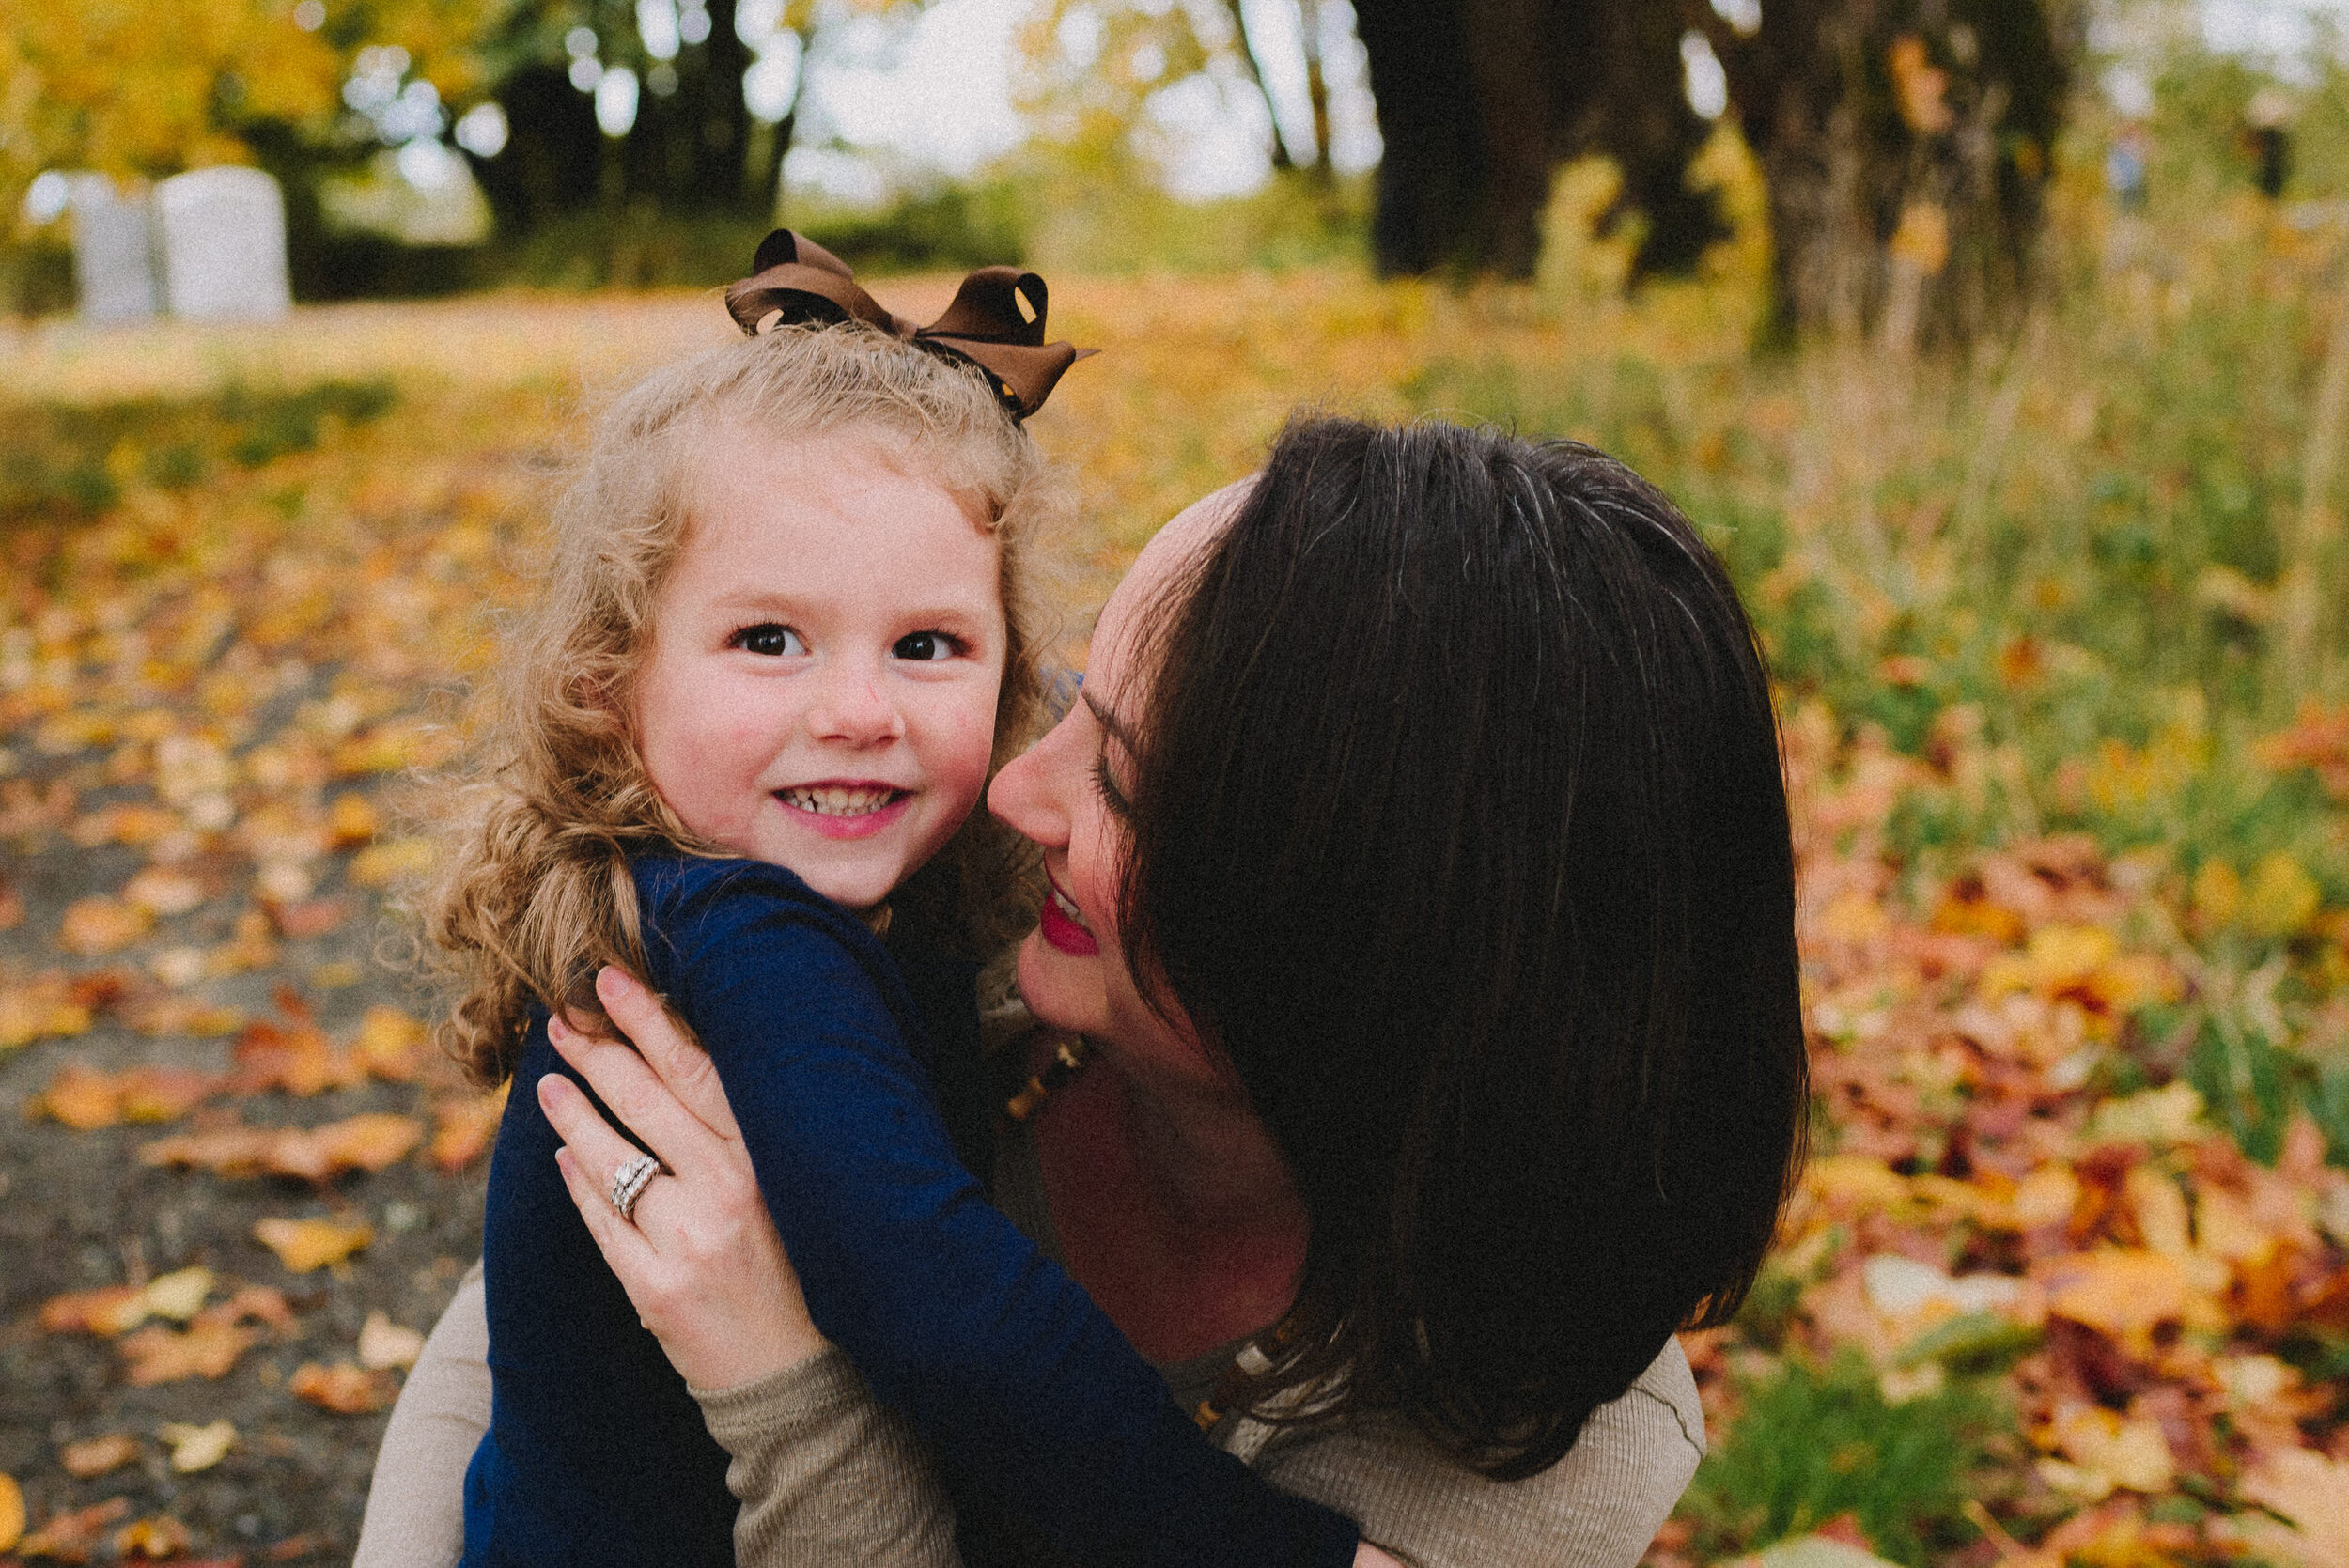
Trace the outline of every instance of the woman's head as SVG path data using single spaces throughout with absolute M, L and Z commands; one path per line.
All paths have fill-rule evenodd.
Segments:
M 1149 567 L 1150 602 L 1114 604 L 1101 629 L 1114 675 L 1046 747 L 1099 748 L 1102 795 L 1066 815 L 1099 817 L 1106 854 L 1045 853 L 1103 951 L 1087 961 L 1076 938 L 1022 952 L 1043 1008 L 1097 994 L 1099 1024 L 1116 1029 L 1135 1000 L 1221 1051 L 1282 1149 L 1313 1220 L 1300 1307 L 1319 1321 L 1275 1382 L 1345 1372 L 1350 1398 L 1400 1410 L 1497 1473 L 1522 1473 L 1560 1455 L 1592 1406 L 1624 1391 L 1675 1328 L 1734 1311 L 1760 1262 L 1797 1153 L 1806 1097 L 1789 835 L 1769 691 L 1750 628 L 1720 568 L 1671 503 L 1623 466 L 1591 450 L 1428 424 L 1390 430 L 1329 419 L 1292 426 L 1244 499 L 1189 526 Z
M 783 328 L 663 367 L 618 397 L 599 419 L 575 478 L 554 511 L 536 597 L 503 644 L 491 726 L 474 778 L 456 795 L 449 841 L 427 910 L 428 936 L 450 958 L 461 992 L 449 1044 L 481 1078 L 503 1076 L 531 1001 L 592 1001 L 581 983 L 599 963 L 637 961 L 627 849 L 652 844 L 772 858 L 802 871 L 822 891 L 851 903 L 873 903 L 951 833 L 948 848 L 902 900 L 958 925 L 974 949 L 1009 935 L 1023 892 L 1008 837 L 978 813 L 958 831 L 976 781 L 957 784 L 962 807 L 919 818 L 900 801 L 879 835 L 842 839 L 822 833 L 818 817 L 872 804 L 869 795 L 830 786 L 916 784 L 906 744 L 883 767 L 848 767 L 844 753 L 891 743 L 868 731 L 909 728 L 904 705 L 875 720 L 878 670 L 919 702 L 936 698 L 934 673 L 910 670 L 906 639 L 950 629 L 919 615 L 882 638 L 888 616 L 925 609 L 980 622 L 991 689 L 981 762 L 1008 757 L 1032 732 L 1039 700 L 1030 551 L 1060 494 L 1035 448 L 974 371 L 860 326 Z M 966 556 L 985 555 L 994 580 L 931 603 L 836 581 L 838 560 L 802 553 L 821 534 L 882 559 L 919 541 L 895 536 L 926 525 Z M 767 678 L 806 647 L 817 598 L 828 614 L 852 613 L 853 668 L 828 664 L 817 684 Z M 737 684 L 726 704 L 692 701 L 723 675 Z M 916 576 L 939 564 L 937 548 L 898 563 Z M 874 843 L 917 852 L 876 856 Z

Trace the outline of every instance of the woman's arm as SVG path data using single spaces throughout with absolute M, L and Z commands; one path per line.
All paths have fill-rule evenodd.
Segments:
M 452 1568 L 461 1556 L 463 1538 L 463 1477 L 490 1417 L 490 1379 L 486 1360 L 488 1341 L 481 1269 L 477 1264 L 463 1279 L 407 1378 L 383 1436 L 368 1493 L 353 1568 Z

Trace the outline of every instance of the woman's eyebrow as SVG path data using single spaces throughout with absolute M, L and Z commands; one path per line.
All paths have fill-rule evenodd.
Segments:
M 1109 735 L 1129 753 L 1135 750 L 1133 732 L 1108 706 L 1092 692 L 1080 689 L 1080 698 Z

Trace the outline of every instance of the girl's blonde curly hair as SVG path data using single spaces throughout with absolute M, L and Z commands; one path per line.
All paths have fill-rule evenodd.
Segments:
M 932 477 L 986 520 L 998 541 L 1008 640 L 990 772 L 1031 740 L 1041 718 L 1040 613 L 1032 572 L 1034 542 L 1062 514 L 1067 491 L 977 373 L 865 327 L 848 325 L 780 328 L 661 368 L 618 397 L 598 420 L 589 448 L 554 512 L 537 598 L 503 635 L 480 743 L 466 762 L 428 791 L 442 854 L 420 901 L 427 958 L 457 996 L 441 1030 L 443 1044 L 476 1082 L 492 1085 L 511 1076 L 535 1005 L 600 1019 L 591 978 L 606 963 L 646 973 L 630 853 L 662 848 L 716 855 L 674 815 L 646 773 L 630 720 L 633 687 L 651 646 L 653 608 L 690 533 L 691 474 L 736 442 L 848 432 L 868 438 L 906 471 Z M 1036 893 L 1032 848 L 980 808 L 935 859 L 892 895 L 893 913 L 982 961 L 1014 939 L 1034 920 Z

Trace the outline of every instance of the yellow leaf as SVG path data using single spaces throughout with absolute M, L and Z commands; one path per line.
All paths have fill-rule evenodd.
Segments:
M 2241 905 L 2243 893 L 2241 879 L 2231 864 L 2224 860 L 2213 859 L 2203 862 L 2193 881 L 2191 897 L 2194 914 L 2202 926 L 2209 929 L 2221 928 L 2232 923 Z
M 124 887 L 122 896 L 126 901 L 146 910 L 152 916 L 169 917 L 187 913 L 204 903 L 205 892 L 202 882 L 184 873 L 160 866 L 151 866 L 137 875 Z
M 2200 1120 L 2204 1105 L 2200 1092 L 2183 1079 L 2160 1088 L 2098 1105 L 2082 1135 L 2089 1145 L 2106 1142 L 2137 1142 L 2157 1145 L 2196 1141 L 2207 1131 Z
M 195 1473 L 218 1465 L 237 1439 L 237 1430 L 230 1421 L 222 1419 L 202 1426 L 180 1423 L 166 1423 L 159 1428 L 159 1436 L 171 1446 L 170 1464 L 174 1470 L 182 1473 Z
M 428 1033 L 425 1025 L 397 1006 L 380 1005 L 367 1009 L 352 1047 L 358 1058 L 371 1075 L 387 1081 L 405 1082 L 412 1079 L 420 1069 Z
M 1835 940 L 1858 944 L 1881 937 L 1889 928 L 1889 917 L 1876 901 L 1858 893 L 1848 892 L 1840 895 L 1819 914 L 1817 925 L 1820 934 Z
M 12 1476 L 0 1471 L 0 1552 L 5 1552 L 15 1546 L 23 1533 L 26 1523 L 26 1511 L 21 1486 Z
M 353 856 L 348 875 L 352 883 L 367 887 L 381 887 L 428 872 L 436 860 L 434 842 L 425 838 L 402 838 L 372 844 Z
M 2104 1332 L 2130 1348 L 2145 1345 L 2156 1325 L 2185 1317 L 2190 1298 L 2190 1281 L 2176 1259 L 2147 1250 L 2108 1249 L 2090 1253 L 2066 1255 L 2046 1263 L 2035 1270 L 2047 1291 L 2048 1312 Z
M 2095 1406 L 2071 1404 L 2059 1410 L 2039 1436 L 2044 1445 L 2059 1450 L 2076 1469 L 2070 1476 L 2058 1475 L 2066 1488 L 2098 1498 L 2119 1488 L 2155 1495 L 2168 1490 L 2176 1477 L 2174 1461 L 2159 1424 L 2150 1419 L 2125 1420 L 2112 1411 Z
M 387 1371 L 368 1371 L 348 1361 L 330 1368 L 312 1362 L 299 1368 L 288 1384 L 288 1390 L 297 1396 L 338 1414 L 368 1414 L 387 1406 L 397 1395 L 397 1387 Z
M 254 1233 L 257 1238 L 274 1251 L 285 1267 L 295 1273 L 308 1272 L 341 1261 L 369 1244 L 374 1236 L 371 1225 L 343 1225 L 322 1219 L 292 1219 L 271 1218 L 257 1221 Z
M 357 1343 L 357 1358 L 361 1366 L 371 1371 L 412 1367 L 422 1353 L 425 1342 L 423 1334 L 414 1329 L 394 1325 L 385 1313 L 379 1310 L 370 1313 L 364 1324 Z
M 2289 852 L 2279 850 L 2263 857 L 2254 869 L 2242 895 L 2241 919 L 2254 935 L 2276 939 L 2295 936 L 2309 927 L 2322 908 L 2322 891 L 2316 881 Z
M 335 847 L 351 847 L 370 842 L 381 831 L 380 817 L 374 806 L 366 797 L 355 792 L 346 792 L 335 799 L 331 809 L 329 820 L 329 831 Z
M 142 1452 L 138 1441 L 127 1434 L 116 1433 L 67 1445 L 60 1451 L 60 1463 L 69 1474 L 78 1479 L 91 1479 L 136 1461 Z M 0 1550 L 6 1550 L 6 1542 L 0 1542 Z
M 193 1544 L 192 1534 L 183 1523 L 168 1515 L 158 1515 L 136 1521 L 117 1532 L 114 1541 L 114 1550 L 123 1559 L 141 1558 L 155 1560 L 177 1559 L 186 1552 Z
M 157 1277 L 148 1282 L 142 1294 L 142 1303 L 148 1313 L 183 1323 L 194 1317 L 200 1309 L 215 1280 L 212 1271 L 201 1266 L 191 1266 Z

